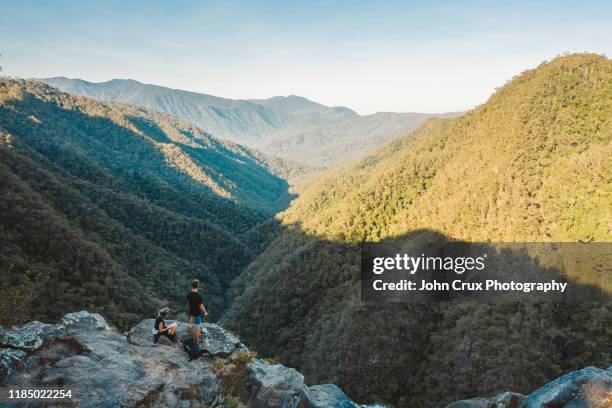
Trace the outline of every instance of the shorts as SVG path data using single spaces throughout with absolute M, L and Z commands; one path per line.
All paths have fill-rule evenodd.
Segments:
M 202 322 L 202 316 L 203 315 L 199 314 L 195 316 L 193 316 L 194 320 L 193 323 L 197 325 L 200 325 Z

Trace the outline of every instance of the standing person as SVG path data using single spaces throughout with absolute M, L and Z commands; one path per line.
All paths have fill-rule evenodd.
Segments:
M 200 325 L 202 321 L 202 315 L 207 316 L 208 314 L 204 306 L 203 301 L 201 296 L 198 292 L 199 284 L 199 280 L 195 278 L 192 282 L 192 286 L 191 291 L 187 296 L 187 300 L 189 304 L 190 321 L 188 327 L 191 332 L 192 323 L 196 325 L 193 332 L 193 338 L 197 345 L 199 344 L 200 338 L 200 333 L 201 327 Z

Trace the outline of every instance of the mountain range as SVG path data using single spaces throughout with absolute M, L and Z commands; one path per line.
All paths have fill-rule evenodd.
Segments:
M 561 375 L 586 366 L 611 366 L 612 307 L 604 289 L 588 303 L 372 304 L 360 302 L 360 242 L 421 243 L 433 241 L 481 242 L 611 242 L 612 125 L 612 61 L 596 54 L 576 54 L 553 59 L 517 76 L 495 92 L 486 103 L 456 118 L 419 118 L 419 127 L 399 138 L 387 132 L 400 117 L 392 113 L 361 117 L 346 108 L 329 108 L 298 97 L 235 101 L 119 80 L 98 84 L 62 79 L 45 80 L 80 97 L 36 81 L 0 78 L 0 301 L 0 321 L 3 325 L 35 319 L 58 321 L 65 313 L 83 309 L 99 313 L 122 330 L 154 314 L 161 304 L 184 310 L 184 292 L 193 276 L 200 279 L 211 317 L 219 320 L 262 357 L 299 369 L 308 384 L 338 384 L 352 400 L 368 403 L 381 401 L 397 407 L 439 407 L 454 401 L 512 390 L 526 394 Z M 521 253 L 509 253 L 510 265 L 540 268 L 539 260 Z M 292 196 L 288 180 L 312 171 L 301 180 L 299 197 Z M 338 165 L 332 169 L 315 172 L 286 158 L 312 165 Z M 245 144 L 283 153 L 282 159 Z M 575 283 L 589 287 L 591 281 Z
M 522 392 L 544 384 L 548 379 L 584 365 L 610 366 L 612 326 L 610 301 L 554 304 L 446 304 L 370 304 L 360 301 L 360 242 L 419 243 L 435 241 L 494 242 L 565 242 L 612 241 L 610 212 L 612 175 L 612 61 L 604 56 L 586 54 L 561 57 L 518 75 L 489 98 L 485 104 L 454 120 L 431 119 L 407 136 L 389 144 L 361 160 L 319 176 L 279 217 L 260 229 L 265 249 L 235 281 L 230 292 L 233 299 L 224 321 L 261 354 L 274 356 L 284 363 L 300 369 L 311 383 L 332 382 L 340 385 L 350 397 L 362 401 L 385 401 L 401 407 L 440 407 L 448 402 L 476 395 L 493 395 L 509 388 Z M 537 261 L 517 252 L 509 263 L 519 268 L 537 266 Z M 582 260 L 581 264 L 589 274 L 604 259 Z M 610 274 L 601 274 L 595 279 L 611 287 Z
M 250 229 L 286 207 L 292 197 L 283 177 L 300 168 L 240 145 L 217 139 L 196 127 L 175 117 L 126 104 L 119 105 L 67 94 L 39 82 L 0 78 L 0 242 L 0 266 L 3 272 L 1 305 L 14 311 L 1 314 L 54 319 L 75 308 L 87 306 L 113 317 L 114 324 L 132 323 L 134 316 L 150 315 L 161 302 L 182 303 L 182 294 L 195 276 L 205 284 L 213 313 L 222 313 L 225 288 L 248 263 L 252 253 L 243 237 Z
M 456 116 L 456 114 L 391 113 L 385 112 L 362 116 L 346 107 L 329 107 L 295 95 L 285 97 L 279 96 L 266 99 L 236 100 L 141 83 L 134 80 L 114 79 L 106 82 L 96 83 L 62 77 L 40 79 L 40 81 L 70 93 L 102 100 L 128 103 L 171 114 L 186 120 L 217 137 L 256 148 L 268 153 L 313 167 L 327 167 L 340 164 L 357 158 L 395 138 L 407 134 L 427 118 L 434 116 Z

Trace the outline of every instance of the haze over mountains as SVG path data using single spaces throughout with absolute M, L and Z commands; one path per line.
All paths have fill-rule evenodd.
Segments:
M 141 83 L 133 80 L 114 79 L 106 82 L 96 83 L 62 77 L 39 79 L 43 82 L 67 92 L 103 100 L 129 103 L 176 115 L 200 127 L 217 137 L 260 149 L 269 153 L 314 167 L 337 165 L 359 157 L 395 138 L 406 134 L 415 128 L 424 120 L 433 116 L 457 116 L 453 114 L 394 113 L 384 112 L 363 116 L 345 107 L 328 107 L 299 96 L 275 97 L 267 99 L 235 100 Z

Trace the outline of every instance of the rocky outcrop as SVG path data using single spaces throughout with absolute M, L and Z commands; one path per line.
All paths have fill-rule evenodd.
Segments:
M 0 346 L 28 351 L 32 351 L 36 350 L 42 346 L 44 338 L 50 336 L 55 330 L 55 326 L 38 322 L 39 321 L 32 321 L 18 327 L 13 328 L 9 330 L 3 329 L 0 332 Z
M 525 401 L 525 408 L 552 407 L 560 406 L 576 407 L 601 408 L 612 407 L 612 366 L 608 370 L 604 370 L 594 367 L 588 367 L 565 375 L 547 384 L 528 396 Z
M 12 328 L 0 328 L 0 386 L 12 386 L 22 388 L 55 388 L 70 389 L 79 407 L 211 407 L 240 406 L 258 408 L 360 408 L 340 388 L 332 384 L 307 386 L 303 375 L 294 369 L 253 358 L 238 338 L 218 325 L 207 323 L 202 324 L 202 340 L 200 345 L 205 354 L 199 359 L 190 361 L 180 345 L 168 341 L 164 344 L 153 345 L 151 330 L 154 320 L 143 320 L 124 335 L 112 330 L 102 316 L 82 311 L 66 315 L 58 324 L 31 322 Z M 509 392 L 490 398 L 480 398 L 454 402 L 446 408 L 612 408 L 612 368 L 605 370 L 589 367 L 565 375 L 527 396 Z M 217 368 L 230 366 L 245 356 L 249 356 L 243 375 L 238 379 L 246 392 L 238 398 L 227 391 L 220 373 L 229 371 Z M 185 338 L 190 335 L 188 325 L 177 321 L 179 336 Z
M 227 357 L 236 352 L 244 352 L 248 350 L 234 335 L 216 324 L 208 323 L 202 323 L 202 348 L 208 353 L 216 357 Z M 180 325 L 178 331 L 180 333 L 181 327 Z
M 305 385 L 303 375 L 292 368 L 286 367 L 280 364 L 268 364 L 262 361 L 257 360 L 252 363 L 247 372 L 248 389 L 253 396 L 252 403 L 253 408 L 261 408 L 273 406 L 294 407 L 298 407 L 304 396 Z
M 606 370 L 593 367 L 589 367 L 567 374 L 549 383 L 530 394 L 526 396 L 517 393 L 505 392 L 493 398 L 478 398 L 459 401 L 450 404 L 445 408 L 564 408 L 607 408 L 612 407 L 612 366 Z
M 191 401 L 212 402 L 219 388 L 215 378 L 206 368 L 210 363 L 203 361 L 190 362 L 178 347 L 152 346 L 152 341 L 138 345 L 129 343 L 126 337 L 112 330 L 100 315 L 83 312 L 69 314 L 57 325 L 47 325 L 35 322 L 0 333 L 3 346 L 16 347 L 7 349 L 21 351 L 19 364 L 15 365 L 3 381 L 3 385 L 24 387 L 58 387 L 71 390 L 80 407 L 93 407 L 136 406 L 140 404 L 163 407 L 178 406 L 181 401 Z
M 335 385 L 329 384 L 309 386 L 305 385 L 303 375 L 294 369 L 286 367 L 280 364 L 269 364 L 256 359 L 248 368 L 246 381 L 251 395 L 250 406 L 254 408 L 262 407 L 288 407 L 311 408 L 355 408 L 360 407 L 349 399 L 343 391 Z
M 166 341 L 154 346 L 152 338 L 153 319 L 143 320 L 124 335 L 114 332 L 100 315 L 86 312 L 67 314 L 57 325 L 33 322 L 8 329 L 0 327 L 0 385 L 26 387 L 57 387 L 71 390 L 80 407 L 114 407 L 119 406 L 178 407 L 227 406 L 234 404 L 256 407 L 296 407 L 313 408 L 356 407 L 339 388 L 327 385 L 307 387 L 301 374 L 295 370 L 278 364 L 270 364 L 256 358 L 250 362 L 243 380 L 249 395 L 240 402 L 224 394 L 222 383 L 215 374 L 214 365 L 231 363 L 234 357 L 249 350 L 235 336 L 218 325 L 202 323 L 201 347 L 205 354 L 199 359 L 190 361 L 180 345 Z M 187 323 L 177 321 L 179 337 L 187 338 L 190 334 Z

